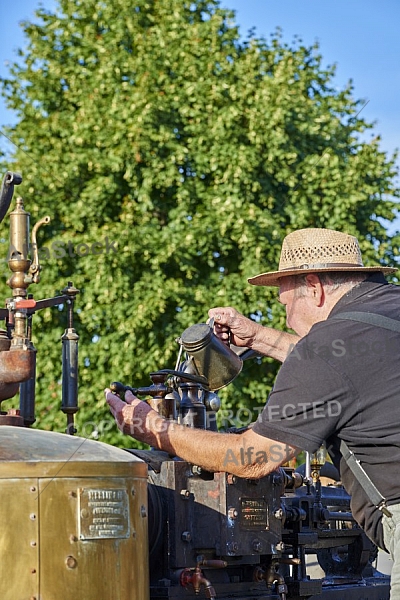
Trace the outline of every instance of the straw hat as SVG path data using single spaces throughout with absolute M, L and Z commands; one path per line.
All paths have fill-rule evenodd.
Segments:
M 361 253 L 357 238 L 353 236 L 336 231 L 327 229 L 310 228 L 295 231 L 286 236 L 283 241 L 278 271 L 263 273 L 248 279 L 249 284 L 263 286 L 279 286 L 279 279 L 290 275 L 332 271 L 339 272 L 371 272 L 394 273 L 398 269 L 389 267 L 377 266 L 367 267 L 363 265 Z

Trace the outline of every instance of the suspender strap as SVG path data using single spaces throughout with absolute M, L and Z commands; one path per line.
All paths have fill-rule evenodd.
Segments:
M 368 498 L 374 505 L 377 508 L 388 517 L 392 516 L 386 505 L 386 500 L 373 483 L 359 461 L 343 440 L 340 441 L 340 451 L 348 466 L 357 480 L 363 488 Z
M 363 488 L 369 499 L 380 511 L 388 517 L 392 516 L 386 505 L 386 500 L 379 491 L 371 480 L 359 461 L 343 440 L 340 441 L 340 451 L 343 457 L 356 479 Z M 364 323 L 393 331 L 400 332 L 400 321 L 377 314 L 364 312 L 355 311 L 339 313 L 331 318 L 335 319 L 345 319 Z
M 384 316 L 379 314 L 355 311 L 350 312 L 346 312 L 340 313 L 330 318 L 338 320 L 345 319 L 360 322 L 379 327 L 393 331 L 400 332 L 400 321 L 390 318 Z

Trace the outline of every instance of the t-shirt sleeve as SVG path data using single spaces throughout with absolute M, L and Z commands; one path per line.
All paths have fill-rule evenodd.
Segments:
M 287 443 L 306 451 L 315 452 L 325 440 L 342 427 L 342 421 L 346 406 L 353 400 L 356 392 L 345 374 L 339 372 L 337 365 L 331 364 L 329 359 L 314 352 L 304 337 L 294 348 L 281 367 L 268 400 L 253 427 L 255 433 L 283 443 Z

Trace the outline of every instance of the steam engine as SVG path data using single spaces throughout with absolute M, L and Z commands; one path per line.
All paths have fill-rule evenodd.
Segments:
M 260 480 L 242 479 L 228 473 L 211 473 L 178 458 L 156 450 L 123 450 L 75 436 L 74 415 L 77 410 L 78 362 L 78 336 L 73 325 L 73 308 L 78 291 L 70 281 L 58 297 L 36 301 L 27 291 L 30 284 L 39 282 L 39 256 L 35 253 L 37 228 L 51 219 L 44 217 L 32 230 L 33 257 L 29 252 L 29 217 L 20 198 L 10 216 L 9 286 L 13 293 L 0 313 L 6 327 L 0 334 L 0 403 L 20 392 L 19 407 L 0 412 L 0 491 L 2 524 L 0 538 L 0 558 L 6 575 L 0 584 L 0 597 L 5 600 L 92 600 L 160 600 L 197 598 L 249 600 L 309 599 L 314 600 L 385 600 L 389 598 L 390 579 L 374 568 L 377 550 L 353 520 L 348 497 L 321 451 L 308 458 L 303 469 L 283 468 Z M 164 416 L 189 427 L 215 430 L 220 402 L 216 392 L 239 375 L 245 355 L 240 356 L 213 336 L 209 324 L 197 324 L 184 331 L 179 341 L 179 353 L 175 369 L 164 369 L 151 374 L 151 385 L 133 390 Z M 38 309 L 63 304 L 67 306 L 67 324 L 62 340 L 62 409 L 67 416 L 66 434 L 31 429 L 35 416 L 35 351 L 31 339 L 31 318 Z M 0 220 L 4 219 L 21 176 L 8 172 L 1 187 Z M 112 386 L 122 396 L 127 387 L 116 381 Z M 322 476 L 331 477 L 331 485 L 322 485 Z
M 335 467 L 326 461 L 322 450 L 308 458 L 304 469 L 283 468 L 259 480 L 243 479 L 228 473 L 210 473 L 197 466 L 155 450 L 130 452 L 147 462 L 148 468 L 150 596 L 152 600 L 193 597 L 284 600 L 288 598 L 335 599 L 352 598 L 389 599 L 389 578 L 377 572 L 373 566 L 378 551 L 354 521 L 350 509 L 350 498 L 338 482 Z M 193 375 L 193 356 L 189 356 L 183 371 L 160 371 L 151 375 L 153 382 L 148 388 L 132 389 L 137 395 L 152 396 L 149 402 L 163 414 L 170 417 L 176 411 L 176 420 L 187 425 L 215 428 L 216 394 L 204 388 L 203 376 Z M 124 386 L 114 382 L 114 392 L 124 392 Z M 332 485 L 322 486 L 321 477 L 328 477 Z M 197 335 L 199 330 L 197 325 L 192 327 Z

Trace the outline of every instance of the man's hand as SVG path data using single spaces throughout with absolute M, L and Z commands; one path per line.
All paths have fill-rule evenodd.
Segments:
M 231 307 L 218 307 L 209 310 L 209 317 L 214 319 L 214 332 L 218 338 L 227 343 L 231 343 L 237 346 L 252 348 L 257 332 L 261 326 L 241 314 L 235 309 Z
M 214 332 L 218 338 L 228 344 L 230 342 L 236 346 L 250 348 L 262 355 L 269 356 L 279 361 L 283 362 L 299 340 L 299 336 L 289 333 L 280 331 L 270 327 L 266 327 L 251 320 L 241 314 L 235 309 L 231 307 L 218 307 L 209 310 L 209 317 L 214 319 Z
M 105 388 L 105 397 L 111 412 L 115 419 L 118 427 L 122 433 L 129 435 L 134 438 L 155 447 L 158 445 L 157 434 L 163 426 L 169 425 L 164 419 L 145 402 L 141 401 L 128 390 L 125 394 L 125 402 L 121 400 L 118 396 L 112 393 L 110 389 Z

